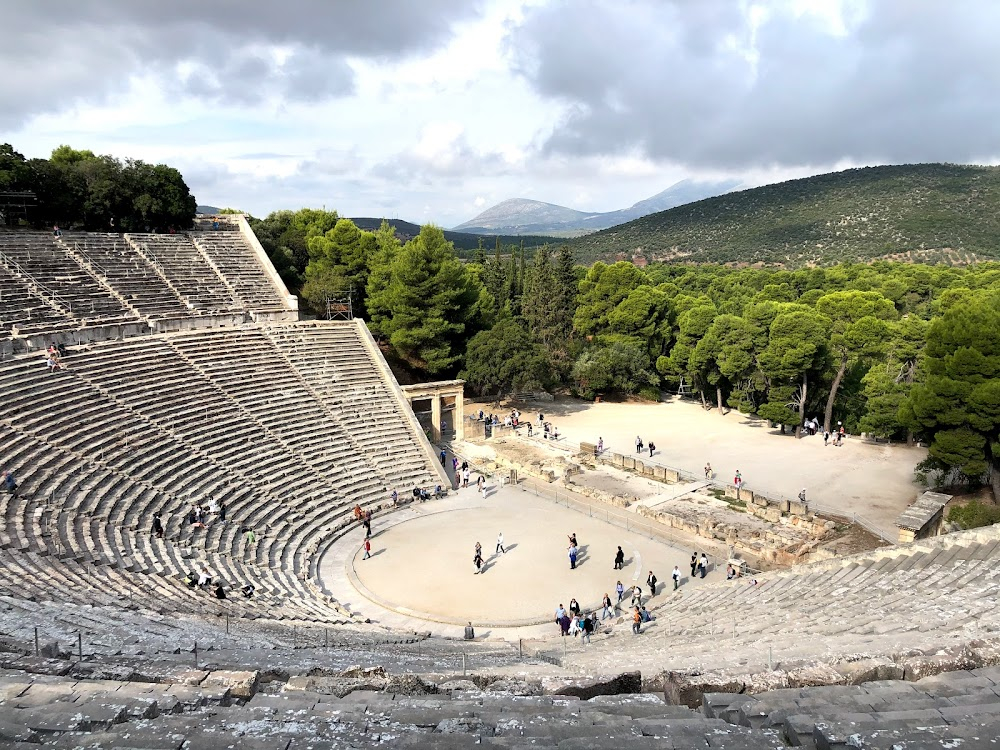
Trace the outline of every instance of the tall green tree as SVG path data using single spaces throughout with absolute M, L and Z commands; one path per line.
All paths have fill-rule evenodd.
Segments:
M 497 398 L 522 390 L 544 389 L 549 387 L 551 370 L 546 350 L 534 340 L 524 319 L 519 317 L 502 318 L 490 329 L 481 331 L 471 338 L 466 349 L 465 366 L 459 375 L 476 394 Z
M 370 260 L 377 250 L 375 234 L 360 230 L 350 219 L 341 219 L 325 234 L 308 237 L 307 243 L 311 260 L 306 269 L 302 293 L 316 314 L 324 314 L 326 306 L 326 300 L 332 296 L 351 296 L 355 316 L 364 318 L 368 316 L 364 307 Z
M 768 401 L 759 407 L 758 412 L 761 417 L 781 424 L 783 432 L 785 425 L 795 425 L 795 435 L 800 438 L 810 384 L 820 372 L 828 353 L 827 349 L 831 324 L 829 318 L 816 311 L 790 304 L 787 309 L 776 316 L 770 327 L 768 345 L 760 357 L 762 370 L 768 381 Z
M 831 321 L 829 346 L 838 363 L 824 412 L 824 430 L 830 430 L 837 393 L 849 366 L 862 358 L 875 356 L 883 349 L 889 330 L 887 322 L 896 318 L 896 312 L 893 303 L 878 292 L 841 291 L 822 296 L 816 303 L 816 309 Z
M 386 270 L 370 270 L 368 306 L 374 331 L 387 340 L 400 356 L 413 366 L 432 374 L 456 370 L 466 343 L 488 319 L 484 306 L 492 304 L 479 281 L 458 259 L 450 242 L 446 241 L 442 229 L 424 225 L 418 235 L 395 253 Z
M 948 307 L 928 328 L 924 363 L 925 379 L 915 385 L 902 410 L 902 417 L 930 440 L 929 457 L 931 466 L 949 472 L 954 471 L 971 482 L 990 481 L 996 501 L 1000 501 L 1000 334 L 1000 292 L 991 290 L 977 293 L 964 304 Z
M 615 341 L 609 344 L 593 346 L 583 352 L 573 366 L 572 376 L 581 395 L 587 398 L 593 398 L 602 393 L 617 393 L 631 396 L 646 389 L 656 390 L 660 381 L 652 367 L 646 349 L 634 342 Z

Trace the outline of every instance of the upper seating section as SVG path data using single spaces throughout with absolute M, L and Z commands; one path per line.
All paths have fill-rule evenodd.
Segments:
M 240 231 L 216 231 L 177 235 L 137 233 L 127 235 L 74 232 L 54 236 L 50 233 L 0 230 L 0 335 L 31 335 L 89 326 L 145 320 L 192 318 L 215 314 L 241 314 L 248 310 L 286 308 L 287 302 Z
M 234 298 L 233 291 L 187 235 L 143 234 L 134 233 L 127 236 L 151 262 L 158 265 L 177 293 L 185 300 L 200 311 L 229 311 L 241 308 Z
M 227 231 L 192 232 L 193 240 L 226 279 L 244 306 L 253 309 L 265 309 L 282 308 L 287 306 L 274 284 L 265 272 L 253 250 L 239 232 Z

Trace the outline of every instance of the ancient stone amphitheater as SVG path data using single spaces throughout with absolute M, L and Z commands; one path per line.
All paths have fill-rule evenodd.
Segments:
M 16 477 L 18 490 L 0 495 L 0 747 L 139 748 L 337 748 L 381 745 L 719 748 L 832 747 L 911 748 L 996 748 L 1000 726 L 1000 659 L 995 641 L 999 535 L 993 527 L 760 576 L 754 582 L 719 582 L 663 599 L 655 628 L 635 638 L 621 620 L 594 636 L 593 643 L 458 641 L 379 627 L 337 602 L 321 583 L 316 571 L 325 546 L 355 524 L 353 506 L 385 505 L 391 492 L 444 483 L 435 455 L 362 321 L 300 322 L 295 305 L 242 217 L 177 235 L 0 232 L 0 465 Z M 223 509 L 229 522 L 194 528 L 184 519 L 193 501 Z M 224 601 L 184 580 L 204 567 L 231 592 Z M 52 343 L 68 347 L 61 369 L 50 372 L 44 351 Z M 163 537 L 150 533 L 154 512 L 164 521 Z M 257 586 L 251 599 L 238 594 L 245 582 Z

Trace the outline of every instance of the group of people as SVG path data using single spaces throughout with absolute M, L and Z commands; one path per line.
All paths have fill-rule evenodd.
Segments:
M 213 586 L 213 577 L 206 566 L 202 565 L 197 572 L 193 571 L 188 572 L 183 579 L 185 584 L 190 588 L 195 589 L 210 590 L 215 598 L 223 600 L 228 598 L 224 582 L 220 581 L 215 581 Z M 244 598 L 249 599 L 253 597 L 256 591 L 256 587 L 252 583 L 248 583 L 240 587 L 240 592 Z
M 483 555 L 481 542 L 476 541 L 473 562 L 476 569 L 474 574 L 479 574 L 485 572 Z M 502 555 L 506 553 L 506 548 L 504 542 L 504 535 L 501 530 L 498 534 L 494 555 Z
M 635 441 L 636 453 L 640 455 L 643 451 L 645 446 L 643 439 L 638 434 Z M 648 446 L 649 456 L 652 457 L 655 450 L 655 445 L 653 441 L 649 441 Z M 600 442 L 603 450 L 603 441 L 601 440 Z
M 50 344 L 45 353 L 45 361 L 49 373 L 64 369 L 64 365 L 62 359 L 67 355 L 68 351 L 62 343 L 57 344 Z
M 846 435 L 846 431 L 841 421 L 838 424 L 833 433 L 833 445 L 839 447 L 843 446 L 843 442 Z M 824 430 L 823 437 L 824 435 L 824 447 L 828 445 L 830 440 L 831 434 L 829 431 Z

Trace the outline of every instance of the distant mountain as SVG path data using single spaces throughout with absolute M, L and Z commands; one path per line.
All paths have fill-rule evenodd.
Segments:
M 883 259 L 955 264 L 1000 258 L 1000 168 L 944 164 L 915 164 L 852 169 L 783 182 L 713 197 L 652 214 L 569 241 L 579 263 L 641 257 L 647 261 L 711 262 L 743 265 L 762 264 L 797 267 Z
M 196 205 L 196 214 L 217 215 L 222 209 L 218 207 L 211 206 L 205 205 Z
M 493 249 L 498 235 L 460 232 L 449 230 L 444 230 L 445 239 L 453 243 L 460 256 L 467 257 L 471 255 L 471 251 L 482 245 L 488 251 Z M 499 235 L 501 245 L 518 245 L 523 243 L 526 248 L 538 246 L 552 242 L 553 237 L 526 235 L 507 235 Z M 397 237 L 404 243 L 419 234 L 420 226 L 411 222 L 395 219 L 385 219 L 395 230 Z M 359 228 L 370 231 L 377 229 L 381 226 L 382 218 L 361 217 L 349 219 Z
M 468 221 L 456 226 L 454 230 L 481 234 L 501 232 L 508 234 L 521 235 L 530 233 L 569 236 L 610 227 L 659 211 L 733 190 L 739 185 L 739 181 L 704 181 L 682 180 L 656 195 L 638 202 L 628 208 L 609 212 L 584 212 L 558 205 L 527 199 L 509 199 L 488 209 Z

